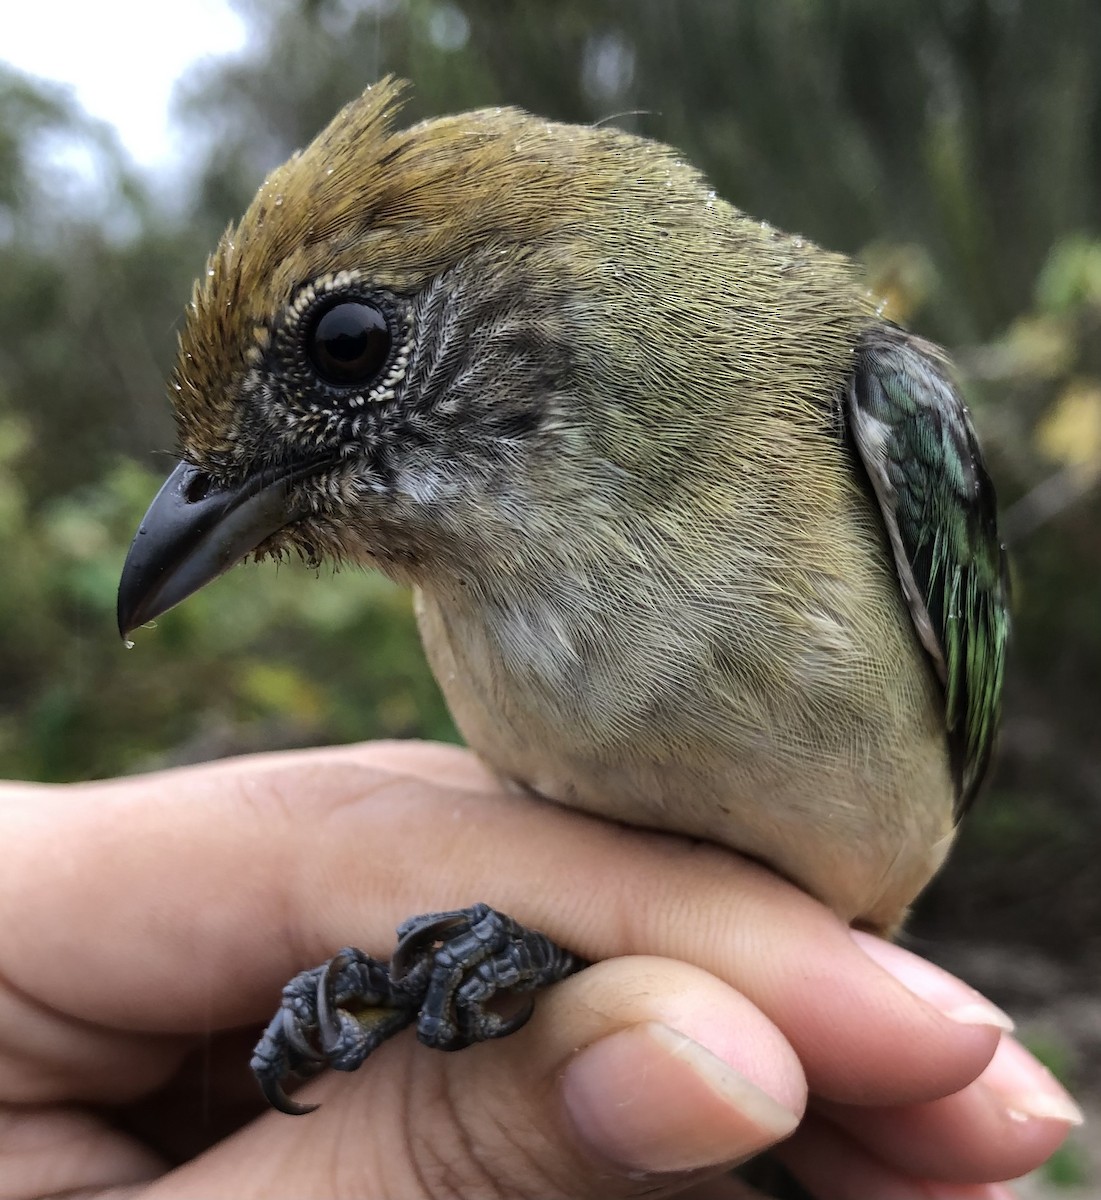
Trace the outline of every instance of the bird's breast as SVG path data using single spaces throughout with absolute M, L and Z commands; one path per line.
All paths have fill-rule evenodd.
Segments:
M 669 830 L 715 841 L 765 861 L 834 908 L 842 918 L 886 930 L 898 924 L 910 902 L 939 866 L 951 842 L 954 789 L 947 763 L 943 718 L 910 631 L 901 628 L 892 661 L 873 675 L 842 661 L 848 642 L 818 613 L 821 645 L 802 647 L 803 659 L 786 667 L 807 682 L 794 690 L 737 662 L 738 643 L 725 638 L 718 662 L 709 618 L 678 609 L 675 624 L 657 622 L 652 605 L 642 614 L 614 600 L 568 608 L 558 601 L 476 604 L 422 590 L 417 595 L 418 621 L 430 663 L 464 739 L 499 773 L 558 803 L 644 827 Z

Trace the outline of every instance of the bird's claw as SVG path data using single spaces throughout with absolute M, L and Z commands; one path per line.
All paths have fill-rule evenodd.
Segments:
M 324 1053 L 322 1057 L 335 1055 L 340 1045 L 342 1036 L 342 1029 L 332 998 L 335 988 L 335 981 L 340 971 L 346 967 L 349 961 L 347 954 L 342 951 L 327 963 L 318 980 L 316 998 L 318 1039 Z
M 289 1010 L 280 1008 L 272 1019 L 254 1050 L 250 1066 L 264 1097 L 272 1107 L 289 1115 L 304 1115 L 314 1110 L 318 1105 L 305 1105 L 288 1098 L 282 1082 L 289 1076 L 305 1078 L 321 1068 L 322 1056 L 316 1053 L 300 1035 Z
M 299 974 L 284 987 L 282 1004 L 254 1050 L 251 1066 L 265 1097 L 276 1109 L 297 1116 L 316 1107 L 299 1104 L 288 1097 L 282 1086 L 287 1077 L 310 1077 L 326 1065 L 342 1071 L 356 1070 L 379 1045 L 415 1021 L 419 1041 L 436 1049 L 459 1050 L 476 1042 L 508 1035 L 521 1027 L 532 1014 L 533 1000 L 506 1016 L 489 1007 L 498 998 L 533 991 L 567 976 L 587 964 L 543 935 L 480 903 L 467 909 L 417 916 L 399 926 L 397 949 L 388 965 L 354 948 L 345 948 L 325 964 Z
M 417 1018 L 417 1001 L 404 988 L 392 985 L 388 966 L 353 948 L 345 948 L 324 965 L 299 973 L 284 987 L 281 1005 L 254 1050 L 250 1065 L 264 1095 L 273 1107 L 296 1116 L 317 1107 L 300 1105 L 287 1096 L 282 1086 L 289 1077 L 308 1078 L 327 1066 L 340 1070 L 355 1070 L 376 1047 Z

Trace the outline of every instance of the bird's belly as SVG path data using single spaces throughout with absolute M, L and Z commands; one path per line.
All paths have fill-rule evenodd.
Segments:
M 649 828 L 666 829 L 720 843 L 766 863 L 829 905 L 841 918 L 887 934 L 899 926 L 911 902 L 941 864 L 952 842 L 951 802 L 942 780 L 929 781 L 945 795 L 943 804 L 917 807 L 899 822 L 883 820 L 883 793 L 867 794 L 865 782 L 848 772 L 799 774 L 771 769 L 768 764 L 718 759 L 705 769 L 643 761 L 602 763 L 570 761 L 547 737 L 538 748 L 484 744 L 475 724 L 470 742 L 498 771 L 549 798 L 573 807 Z
M 703 713 L 689 742 L 670 744 L 668 722 L 657 709 L 653 728 L 595 746 L 591 737 L 592 715 L 576 696 L 574 712 L 520 691 L 473 637 L 454 637 L 440 609 L 420 595 L 418 617 L 428 657 L 457 724 L 467 743 L 501 775 L 563 805 L 648 828 L 668 830 L 720 843 L 765 862 L 834 909 L 841 918 L 886 933 L 898 927 L 910 903 L 939 867 L 952 842 L 954 787 L 948 767 L 943 731 L 936 720 L 906 731 L 906 747 L 849 747 L 847 752 L 798 757 L 788 754 L 767 734 L 732 745 L 721 734 L 731 726 L 723 712 Z

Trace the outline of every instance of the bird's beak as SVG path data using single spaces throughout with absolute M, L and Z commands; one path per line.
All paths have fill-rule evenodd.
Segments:
M 168 478 L 150 506 L 134 538 L 123 567 L 118 596 L 118 625 L 124 639 L 136 627 L 156 618 L 229 569 L 278 530 L 306 515 L 306 508 L 295 483 L 333 464 L 331 460 L 290 468 L 275 477 L 270 470 L 253 474 L 236 486 L 217 486 L 208 475 L 188 463 L 180 463 Z

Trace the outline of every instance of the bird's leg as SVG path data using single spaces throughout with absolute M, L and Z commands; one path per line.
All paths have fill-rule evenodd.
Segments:
M 339 1070 L 353 1071 L 382 1043 L 413 1022 L 420 1042 L 437 1049 L 458 1050 L 477 1042 L 510 1034 L 525 1024 L 533 1008 L 531 1000 L 507 1016 L 490 1007 L 496 1000 L 537 990 L 571 974 L 588 964 L 547 937 L 480 903 L 469 908 L 414 917 L 399 926 L 397 947 L 388 965 L 354 948 L 345 948 L 326 964 L 300 973 L 284 988 L 282 1004 L 253 1052 L 251 1067 L 267 1100 L 279 1110 L 296 1115 L 313 1110 L 288 1098 L 281 1084 L 290 1075 L 309 1077 L 327 1065 Z

